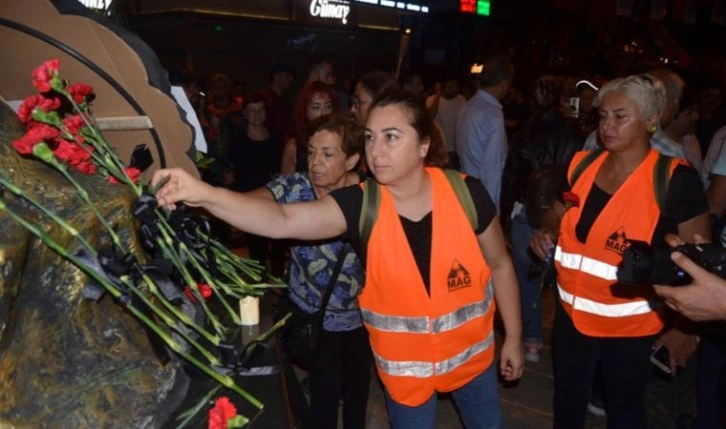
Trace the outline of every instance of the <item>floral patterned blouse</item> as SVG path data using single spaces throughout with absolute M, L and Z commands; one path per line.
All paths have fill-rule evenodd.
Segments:
M 313 313 L 320 307 L 323 296 L 328 285 L 338 257 L 345 243 L 341 239 L 310 243 L 294 243 L 291 249 L 291 260 L 289 270 L 289 297 L 300 308 L 306 312 Z M 326 310 L 323 326 L 326 331 L 349 331 L 363 326 L 357 297 L 364 283 L 364 270 L 358 257 L 352 249 L 345 255 L 345 260 Z M 282 176 L 266 185 L 279 203 L 290 203 L 316 200 L 316 196 L 307 174 L 298 172 L 287 176 Z

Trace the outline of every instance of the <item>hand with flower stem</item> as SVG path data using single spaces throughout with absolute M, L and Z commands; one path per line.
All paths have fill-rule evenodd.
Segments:
M 157 186 L 165 180 L 164 184 L 157 191 L 155 195 L 159 204 L 171 210 L 177 209 L 177 203 L 182 202 L 189 206 L 198 207 L 204 204 L 206 198 L 211 194 L 213 187 L 205 182 L 192 176 L 184 170 L 177 168 L 166 170 L 158 170 L 152 179 L 152 186 Z
M 547 261 L 551 261 L 559 234 L 561 220 L 565 213 L 572 208 L 580 206 L 580 199 L 578 195 L 570 191 L 565 191 L 560 198 L 553 200 L 543 215 L 541 228 L 535 231 L 530 240 L 530 248 L 535 255 L 541 259 Z

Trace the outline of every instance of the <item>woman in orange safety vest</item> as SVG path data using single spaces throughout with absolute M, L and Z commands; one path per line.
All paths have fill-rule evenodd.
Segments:
M 631 240 L 644 241 L 656 246 L 665 246 L 665 233 L 677 233 L 691 242 L 695 234 L 709 236 L 708 209 L 697 172 L 680 159 L 662 158 L 667 166 L 668 187 L 662 210 L 656 195 L 656 164 L 661 156 L 650 144 L 650 136 L 657 131 L 665 102 L 665 92 L 662 82 L 645 74 L 611 81 L 600 90 L 597 97 L 600 118 L 598 133 L 603 150 L 593 153 L 580 151 L 572 160 L 568 174 L 572 192 L 583 203 L 570 205 L 562 215 L 556 247 L 551 235 L 542 232 L 533 240 L 532 249 L 542 258 L 554 249 L 559 302 L 556 311 L 554 333 L 554 373 L 555 377 L 554 428 L 584 428 L 587 402 L 595 364 L 600 360 L 603 373 L 605 408 L 610 428 L 647 428 L 647 415 L 644 400 L 647 382 L 651 371 L 649 357 L 655 344 L 665 343 L 671 351 L 671 366 L 685 363 L 674 346 L 676 339 L 694 346 L 696 338 L 672 329 L 657 340 L 664 328 L 664 308 L 657 299 L 651 285 L 627 286 L 617 282 L 617 267 Z
M 313 202 L 283 205 L 208 185 L 177 169 L 156 171 L 152 183 L 158 183 L 165 175 L 171 178 L 157 193 L 158 202 L 171 208 L 178 202 L 202 207 L 241 230 L 275 238 L 324 239 L 346 234 L 366 266 L 366 282 L 359 300 L 378 372 L 384 384 L 389 417 L 393 428 L 434 428 L 437 392 L 452 392 L 467 428 L 501 428 L 502 424 L 498 400 L 497 371 L 508 381 L 521 378 L 524 364 L 518 289 L 516 280 L 493 203 L 481 183 L 473 178 L 448 178 L 440 168 L 446 161 L 446 150 L 423 103 L 408 92 L 393 92 L 381 96 L 372 104 L 367 120 L 365 141 L 367 165 L 379 184 L 380 204 L 369 236 L 362 238 L 359 229 L 363 203 L 363 189 L 357 186 L 340 189 Z M 494 365 L 493 317 L 496 301 L 505 329 L 499 365 Z M 477 221 L 471 221 L 459 198 L 463 192 L 453 190 L 453 182 L 465 185 L 465 194 L 471 197 Z

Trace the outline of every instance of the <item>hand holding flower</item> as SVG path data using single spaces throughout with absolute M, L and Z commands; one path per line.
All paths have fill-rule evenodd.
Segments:
M 198 179 L 192 176 L 184 170 L 177 168 L 171 169 L 161 169 L 156 171 L 152 178 L 151 184 L 152 188 L 156 187 L 163 180 L 168 177 L 168 179 L 157 191 L 155 195 L 159 204 L 171 209 L 175 209 L 178 202 L 182 202 L 190 206 L 197 207 L 203 204 L 213 187 Z

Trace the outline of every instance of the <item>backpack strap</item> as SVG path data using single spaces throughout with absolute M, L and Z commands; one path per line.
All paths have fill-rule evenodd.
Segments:
M 659 152 L 653 172 L 654 191 L 659 209 L 663 214 L 666 207 L 666 201 L 670 179 L 670 169 L 673 159 L 673 157 L 661 154 Z
M 665 209 L 668 190 L 670 179 L 670 169 L 673 159 L 673 157 L 659 153 L 653 172 L 653 176 L 654 190 L 659 210 L 663 213 Z M 575 167 L 569 179 L 571 188 L 585 170 L 594 160 L 598 158 L 603 151 L 602 147 L 588 153 Z
M 360 238 L 363 249 L 367 249 L 368 242 L 374 225 L 377 219 L 380 203 L 380 186 L 374 178 L 368 178 L 363 185 L 363 201 L 358 225 Z M 449 169 L 443 169 L 444 174 L 451 185 L 474 231 L 478 230 L 478 217 L 474 203 L 464 178 L 458 171 Z
M 368 243 L 372 230 L 374 224 L 377 219 L 380 203 L 380 190 L 378 182 L 372 178 L 368 178 L 363 185 L 363 201 L 358 225 L 361 244 L 363 249 L 367 249 Z
M 444 173 L 451 185 L 474 231 L 478 230 L 479 227 L 478 222 L 478 218 L 476 208 L 468 188 L 463 177 L 458 171 L 451 169 L 443 169 Z
M 570 188 L 574 185 L 584 171 L 588 167 L 603 153 L 604 149 L 599 147 L 596 149 L 591 151 L 584 157 L 580 161 L 575 167 L 569 179 Z

